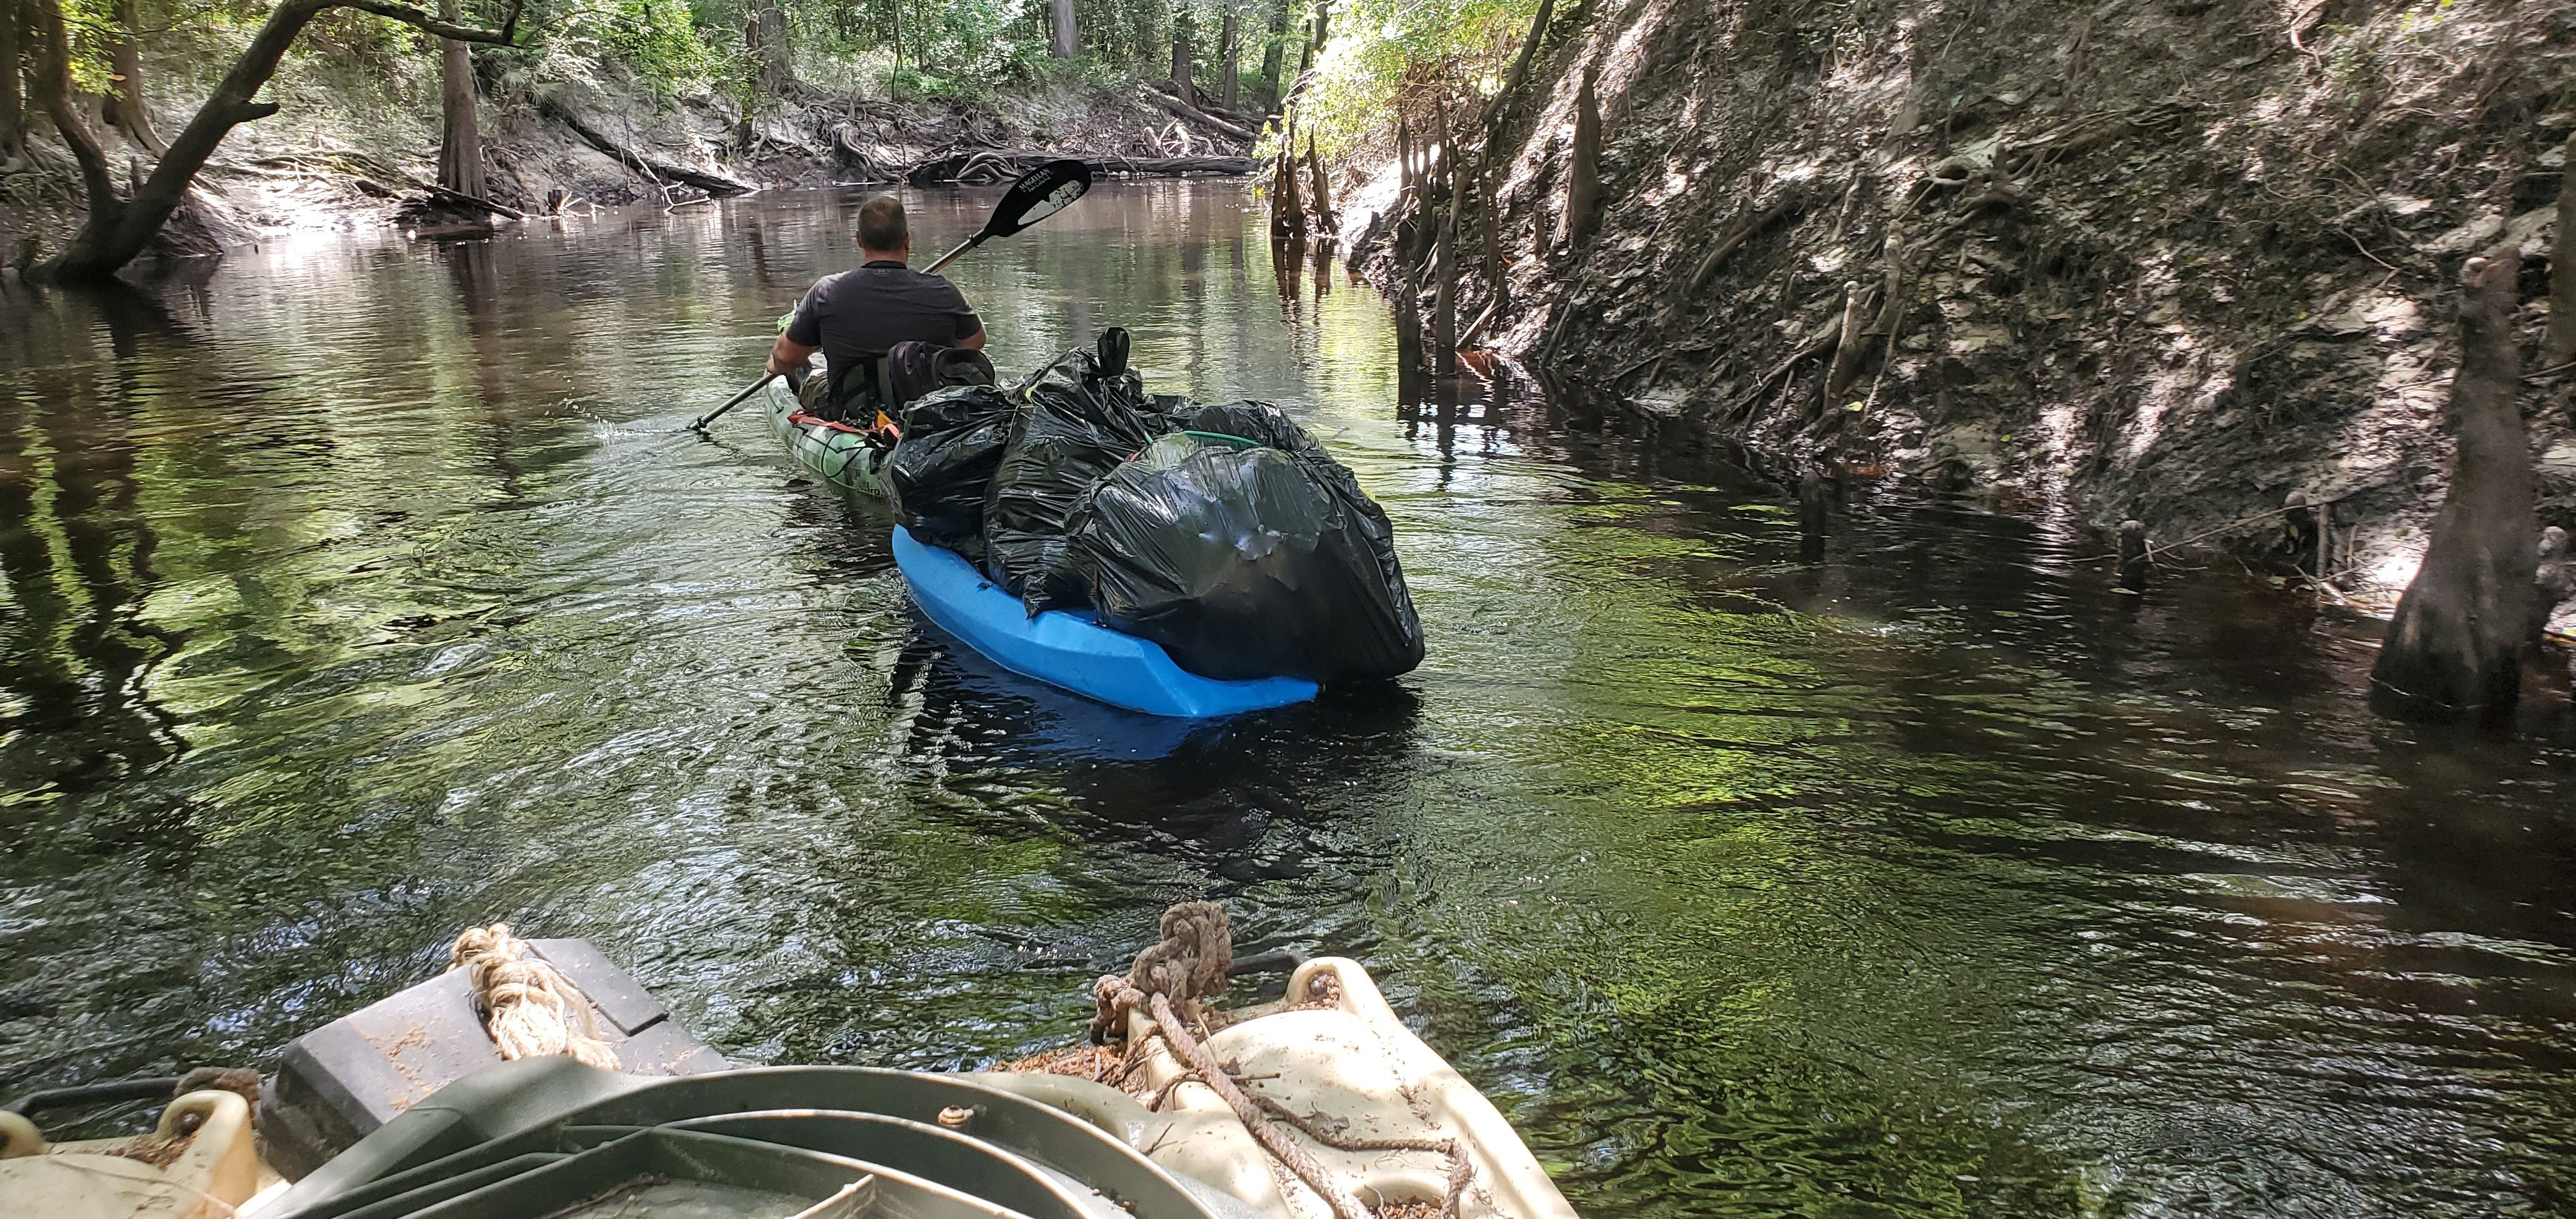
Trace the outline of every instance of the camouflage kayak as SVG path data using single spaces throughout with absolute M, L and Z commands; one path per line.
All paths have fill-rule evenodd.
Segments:
M 804 466 L 842 494 L 882 503 L 888 495 L 883 475 L 890 450 L 873 447 L 858 430 L 798 417 L 798 399 L 783 379 L 773 379 L 764 391 L 771 430 Z

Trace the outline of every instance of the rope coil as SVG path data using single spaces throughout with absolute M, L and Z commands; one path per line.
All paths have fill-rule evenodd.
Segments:
M 1283 1122 L 1325 1146 L 1344 1151 L 1409 1150 L 1447 1155 L 1451 1168 L 1438 1219 L 1457 1219 L 1464 1196 L 1473 1186 L 1473 1168 L 1463 1144 L 1452 1138 L 1347 1139 L 1291 1112 L 1272 1098 L 1249 1092 L 1190 1030 L 1193 1017 L 1205 1027 L 1203 1000 L 1223 994 L 1232 958 L 1230 924 L 1223 906 L 1213 902 L 1191 902 L 1171 906 L 1161 919 L 1162 940 L 1138 953 L 1128 975 L 1104 975 L 1095 986 L 1094 1045 L 1124 1039 L 1129 1011 L 1143 1011 L 1187 1073 L 1178 1081 L 1203 1083 L 1227 1105 L 1258 1144 L 1324 1201 L 1336 1219 L 1377 1219 L 1369 1207 L 1283 1128 Z
M 614 1050 L 598 1036 L 591 1005 L 579 988 L 551 964 L 533 955 L 530 944 L 513 936 L 506 922 L 470 928 L 460 933 L 450 952 L 450 970 L 463 969 L 488 1035 L 504 1060 L 563 1054 L 596 1069 L 615 1071 L 621 1068 Z

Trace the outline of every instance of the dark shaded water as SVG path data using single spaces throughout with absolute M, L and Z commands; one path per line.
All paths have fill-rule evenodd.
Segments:
M 1402 687 L 1184 733 L 1034 689 L 946 650 L 910 612 L 877 519 L 816 493 L 746 416 L 702 442 L 670 431 L 748 377 L 803 284 L 844 262 L 853 198 L 798 194 L 450 247 L 322 238 L 233 259 L 207 282 L 118 296 L 0 297 L 0 1092 L 204 1063 L 267 1062 L 287 1038 L 426 975 L 460 925 L 492 919 L 599 942 L 717 1047 L 743 1059 L 953 1067 L 1062 1041 L 1080 1025 L 1086 981 L 1141 946 L 1164 903 L 1209 894 L 1232 901 L 1241 943 L 1358 955 L 1431 1042 L 1491 1093 L 1587 1215 L 2519 1215 L 2576 1211 L 2576 760 L 2564 718 L 2536 712 L 2521 743 L 2427 743 L 2365 715 L 2366 631 L 2314 621 L 2259 585 L 2205 576 L 2124 600 L 2066 530 L 1894 501 L 1854 503 L 1821 563 L 1803 562 L 1786 497 L 1723 470 L 1656 468 L 1648 445 L 1552 440 L 1536 403 L 1405 420 L 1381 304 L 1345 283 L 1286 302 L 1234 186 L 1109 187 L 1050 225 L 957 264 L 1008 371 L 1123 322 L 1158 389 L 1289 400 L 1395 515 L 1432 656 Z M 979 221 L 975 201 L 927 196 L 920 244 L 941 249 Z

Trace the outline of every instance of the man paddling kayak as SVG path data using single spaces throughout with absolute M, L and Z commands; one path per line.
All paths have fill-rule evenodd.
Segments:
M 806 412 L 823 419 L 866 418 L 879 410 L 890 412 L 899 404 L 886 400 L 891 388 L 881 362 L 899 343 L 912 342 L 979 351 L 987 340 L 980 319 L 958 289 L 941 275 L 914 272 L 907 266 L 912 244 L 903 203 L 893 194 L 877 194 L 860 207 L 856 239 L 864 260 L 860 268 L 823 277 L 805 294 L 768 360 L 768 372 L 782 376 L 803 368 L 817 349 L 824 353 L 831 383 L 804 386 L 799 393 Z

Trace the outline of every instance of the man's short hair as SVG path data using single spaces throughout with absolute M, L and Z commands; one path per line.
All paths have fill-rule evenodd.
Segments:
M 894 251 L 902 248 L 908 237 L 908 225 L 902 201 L 892 193 L 880 193 L 865 200 L 859 211 L 857 238 L 865 248 L 881 251 Z

